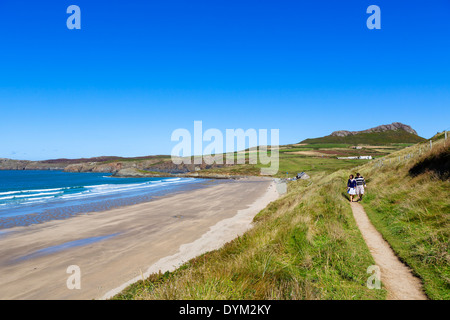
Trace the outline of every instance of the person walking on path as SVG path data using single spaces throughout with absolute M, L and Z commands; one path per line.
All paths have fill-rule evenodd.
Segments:
M 347 193 L 349 194 L 350 198 L 350 202 L 353 202 L 353 198 L 355 194 L 356 196 L 356 181 L 354 178 L 353 174 L 352 173 L 349 177 L 347 184 Z
M 358 174 L 357 172 L 355 180 L 356 182 L 356 194 L 357 194 L 359 198 L 357 201 L 361 201 L 363 197 L 365 191 L 366 185 L 364 177 L 361 176 L 359 172 Z

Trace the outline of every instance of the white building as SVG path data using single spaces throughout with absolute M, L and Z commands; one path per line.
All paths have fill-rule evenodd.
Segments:
M 339 157 L 336 159 L 372 159 L 372 156 L 351 156 L 349 157 Z

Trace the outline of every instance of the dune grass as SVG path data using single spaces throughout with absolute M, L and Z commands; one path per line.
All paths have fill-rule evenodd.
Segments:
M 354 220 L 344 192 L 348 174 L 359 172 L 365 176 L 368 186 L 366 195 L 362 203 L 372 222 L 390 244 L 395 252 L 423 281 L 426 293 L 430 299 L 450 299 L 450 268 L 449 239 L 450 231 L 449 218 L 450 208 L 448 175 L 438 173 L 444 170 L 432 159 L 438 159 L 445 165 L 441 153 L 448 153 L 448 142 L 444 147 L 444 140 L 436 139 L 432 150 L 427 149 L 427 143 L 409 147 L 378 160 L 363 164 L 354 168 L 345 166 L 336 172 L 336 166 L 325 170 L 313 172 L 311 180 L 290 181 L 287 194 L 269 205 L 254 218 L 254 227 L 243 235 L 228 243 L 220 249 L 199 256 L 172 272 L 155 274 L 130 286 L 112 299 L 386 299 L 386 290 L 369 290 L 366 285 L 369 274 L 365 272 L 374 262 Z M 300 158 L 295 160 L 284 158 L 282 167 L 296 169 L 302 161 L 311 160 Z M 419 163 L 421 171 L 412 173 Z M 254 171 L 255 165 L 245 168 Z
M 435 143 L 432 150 L 425 144 L 415 146 L 404 150 L 385 159 L 382 165 L 371 164 L 363 166 L 359 169 L 366 178 L 368 185 L 368 191 L 366 197 L 362 203 L 371 221 L 389 243 L 401 260 L 408 264 L 423 281 L 426 294 L 432 299 L 450 299 L 450 189 L 449 175 L 443 171 L 448 167 L 450 145 L 442 140 Z M 418 165 L 422 169 L 417 173 L 411 174 Z M 446 161 L 441 160 L 446 156 Z M 429 170 L 425 167 L 428 163 Z
M 292 182 L 286 195 L 271 204 L 257 215 L 254 220 L 254 227 L 243 235 L 228 243 L 221 249 L 204 254 L 190 261 L 173 272 L 162 274 L 154 274 L 148 278 L 132 285 L 113 299 L 386 299 L 386 290 L 369 290 L 365 283 L 370 275 L 366 273 L 367 268 L 375 263 L 354 221 L 350 207 L 342 195 L 342 186 L 345 182 L 340 175 L 335 174 L 324 181 L 323 176 L 317 177 L 316 182 L 321 181 L 321 184 L 302 181 Z

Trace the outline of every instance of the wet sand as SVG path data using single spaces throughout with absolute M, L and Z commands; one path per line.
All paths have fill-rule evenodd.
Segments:
M 118 292 L 127 285 L 153 272 L 171 270 L 188 260 L 202 253 L 218 248 L 249 228 L 253 217 L 270 202 L 279 197 L 275 183 L 270 179 L 251 178 L 213 184 L 209 187 L 165 196 L 152 201 L 106 211 L 80 215 L 64 220 L 51 221 L 31 226 L 11 228 L 0 232 L 0 299 L 94 299 L 107 298 Z M 67 268 L 72 265 L 79 266 L 81 273 L 81 289 L 68 289 L 66 283 L 71 274 L 67 273 Z

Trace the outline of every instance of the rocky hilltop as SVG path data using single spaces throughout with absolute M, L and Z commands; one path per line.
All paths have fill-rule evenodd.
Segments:
M 364 145 L 385 145 L 399 143 L 418 143 L 427 140 L 417 135 L 419 134 L 410 126 L 399 122 L 395 122 L 391 124 L 383 125 L 360 131 L 355 131 L 341 130 L 332 132 L 330 135 L 317 138 L 312 138 L 301 141 L 300 143 L 311 144 L 351 144 L 355 145 L 359 144 Z
M 394 123 L 386 125 L 381 125 L 376 127 L 361 131 L 347 131 L 345 130 L 335 131 L 331 133 L 331 136 L 345 137 L 346 136 L 359 134 L 364 133 L 369 133 L 380 132 L 391 131 L 402 130 L 412 134 L 417 135 L 417 133 L 411 126 L 398 122 L 394 122 Z

